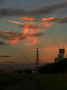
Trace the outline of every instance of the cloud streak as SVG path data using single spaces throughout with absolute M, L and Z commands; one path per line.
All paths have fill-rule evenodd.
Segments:
M 4 57 L 8 58 L 12 56 L 3 55 L 0 55 L 1 58 L 6 58 Z
M 17 25 L 20 27 L 25 28 L 23 27 L 34 28 L 34 29 L 37 28 L 41 28 L 39 26 L 34 24 L 28 23 L 24 24 L 26 23 L 15 22 L 17 21 L 5 20 L 1 20 L 4 21 L 5 21 L 16 24 Z
M 45 35 L 42 33 L 37 33 L 31 34 L 27 33 L 25 37 L 23 37 L 23 33 L 19 32 L 21 33 L 17 32 L 7 31 L 0 31 L 0 38 L 6 40 L 13 41 L 11 40 L 16 40 L 18 37 L 19 40 L 23 40 L 27 38 L 28 34 L 30 37 L 37 37 Z M 6 44 L 0 41 L 0 43 L 5 45 Z
M 0 45 L 8 45 L 6 44 L 2 41 L 0 41 Z
M 0 15 L 3 16 L 19 16 L 26 15 L 27 14 L 25 10 L 23 10 L 17 9 L 19 10 L 9 9 L 4 8 L 0 9 Z
M 18 36 L 20 40 L 26 39 L 24 38 L 26 37 L 22 37 L 23 33 L 16 32 L 8 31 L 0 31 L 0 38 L 1 38 L 5 40 L 15 40 Z
M 37 37 L 44 36 L 44 34 L 42 33 L 34 33 L 36 34 L 31 34 L 32 37 Z
M 56 17 L 44 18 L 40 21 L 45 22 L 47 21 L 50 22 L 56 22 L 62 24 L 67 23 L 67 16 L 63 16 L 65 17 L 58 18 Z M 53 19 L 52 20 L 52 18 L 53 18 Z
M 48 14 L 52 14 L 53 12 L 59 10 L 57 9 L 67 8 L 67 2 L 59 2 L 61 3 L 56 3 L 49 6 L 44 7 L 37 9 L 29 11 L 26 11 L 22 9 L 11 9 L 7 8 L 9 9 L 5 8 L 1 8 L 0 11 L 0 15 L 3 16 L 26 16 L 24 15 L 29 16 L 33 15 L 31 16 L 36 15 Z M 1 3 L 4 1 L 0 0 Z M 28 19 L 29 21 L 29 18 Z
M 60 2 L 62 3 L 57 3 L 50 6 L 48 6 L 35 10 L 29 12 L 29 14 L 37 15 L 41 14 L 39 15 L 44 14 L 50 14 L 55 11 L 62 8 L 66 8 L 67 6 L 67 2 Z
M 67 23 L 67 16 L 64 16 L 63 18 L 59 20 L 59 23 L 64 24 L 62 23 Z

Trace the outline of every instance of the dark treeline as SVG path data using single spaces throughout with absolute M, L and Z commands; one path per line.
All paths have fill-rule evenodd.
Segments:
M 67 72 L 67 59 L 63 60 L 59 61 L 61 62 L 55 63 L 51 63 L 40 67 L 38 72 L 43 73 L 41 74 L 52 73 L 62 73 Z

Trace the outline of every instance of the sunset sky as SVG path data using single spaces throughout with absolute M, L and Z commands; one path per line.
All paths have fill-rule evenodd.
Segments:
M 67 55 L 67 0 L 0 0 L 0 63 L 1 65 L 8 64 L 25 64 L 35 63 L 36 57 L 36 48 L 39 48 L 39 59 L 40 63 L 49 63 L 54 62 L 54 58 L 57 57 L 59 49 L 64 47 L 66 49 L 65 54 L 65 58 Z

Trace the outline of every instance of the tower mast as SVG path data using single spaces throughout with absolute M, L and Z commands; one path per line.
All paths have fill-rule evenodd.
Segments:
M 39 68 L 39 51 L 37 47 L 36 54 L 36 65 L 35 69 L 38 70 Z

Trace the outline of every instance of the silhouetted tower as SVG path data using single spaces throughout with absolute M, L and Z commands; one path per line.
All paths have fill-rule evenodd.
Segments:
M 59 61 L 64 59 L 64 57 L 65 49 L 63 48 L 61 49 L 59 49 L 59 53 L 57 58 L 55 58 L 55 63 L 59 62 Z
M 37 47 L 36 54 L 36 65 L 35 69 L 38 70 L 39 68 L 39 51 Z
M 58 54 L 59 58 L 64 58 L 65 49 L 59 49 L 59 56 Z

